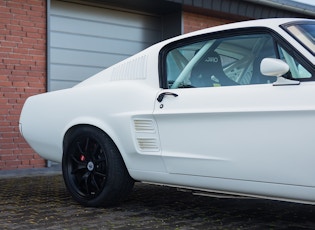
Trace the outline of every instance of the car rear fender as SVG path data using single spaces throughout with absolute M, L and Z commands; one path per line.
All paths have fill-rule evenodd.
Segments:
M 123 157 L 125 156 L 124 151 L 121 150 L 116 143 L 118 142 L 118 136 L 112 127 L 101 120 L 94 117 L 79 117 L 70 122 L 66 127 L 64 131 L 63 140 L 63 152 L 67 144 L 67 141 L 73 132 L 75 130 L 84 126 L 88 126 L 93 127 L 102 131 L 108 136 L 109 136 L 116 145 L 120 151 Z
M 68 140 L 74 130 L 84 126 L 88 126 L 93 127 L 102 131 L 112 140 L 117 147 L 120 153 L 129 172 L 130 172 L 130 169 L 138 171 L 165 171 L 165 168 L 161 158 L 161 154 L 155 154 L 151 155 L 140 153 L 135 144 L 134 137 L 130 130 L 132 119 L 129 119 L 134 116 L 126 116 L 126 118 L 122 120 L 120 119 L 115 120 L 115 119 L 110 122 L 106 123 L 102 120 L 94 117 L 83 117 L 77 118 L 67 125 L 64 131 L 63 146 L 63 152 L 67 144 Z M 129 174 L 133 177 L 132 173 Z M 149 117 L 146 114 L 145 117 Z

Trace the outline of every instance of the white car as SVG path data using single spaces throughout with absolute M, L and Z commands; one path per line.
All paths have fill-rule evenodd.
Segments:
M 311 204 L 315 202 L 315 20 L 286 18 L 256 20 L 223 25 L 179 36 L 159 43 L 93 76 L 72 88 L 33 96 L 26 100 L 20 119 L 20 131 L 32 148 L 44 158 L 52 161 L 61 162 L 65 184 L 75 200 L 86 206 L 105 206 L 117 204 L 128 195 L 136 181 L 186 188 L 198 191 L 242 195 Z

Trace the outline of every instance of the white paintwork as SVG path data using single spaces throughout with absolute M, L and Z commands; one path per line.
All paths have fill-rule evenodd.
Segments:
M 283 61 L 278 59 L 270 58 L 264 58 L 261 63 L 260 66 L 261 73 L 267 76 L 275 76 L 279 77 L 288 72 L 289 70 L 289 65 Z
M 31 147 L 43 157 L 53 161 L 61 162 L 63 152 L 62 144 L 65 133 L 72 127 L 79 124 L 86 124 L 98 127 L 110 136 L 120 151 L 130 174 L 135 180 L 210 191 L 214 191 L 309 203 L 315 203 L 315 82 L 303 82 L 298 85 L 274 86 L 270 84 L 222 87 L 183 89 L 161 89 L 159 85 L 158 64 L 159 51 L 167 44 L 189 37 L 221 30 L 249 27 L 267 27 L 277 32 L 315 65 L 315 58 L 291 37 L 278 26 L 294 19 L 271 19 L 244 22 L 216 27 L 184 35 L 161 42 L 101 72 L 72 88 L 30 97 L 26 102 L 21 113 L 20 124 L 21 132 Z M 177 93 L 178 97 L 166 95 L 160 104 L 156 99 L 161 92 Z

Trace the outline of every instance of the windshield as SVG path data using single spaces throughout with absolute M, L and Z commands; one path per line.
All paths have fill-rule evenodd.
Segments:
M 314 55 L 315 55 L 315 22 L 302 22 L 304 23 L 292 24 L 285 26 L 286 30 L 297 40 L 304 46 Z

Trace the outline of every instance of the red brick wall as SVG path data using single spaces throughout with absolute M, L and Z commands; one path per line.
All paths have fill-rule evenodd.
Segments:
M 19 116 L 23 105 L 27 97 L 46 91 L 46 1 L 42 0 L 0 0 L 0 170 L 23 168 L 44 167 L 45 161 L 36 154 L 28 145 L 20 135 L 18 125 Z M 183 12 L 184 33 L 186 33 L 204 28 L 231 22 L 230 20 L 188 12 Z
M 44 167 L 45 161 L 36 154 L 28 145 L 21 136 L 19 132 L 18 122 L 23 103 L 27 97 L 46 91 L 46 7 L 46 1 L 42 0 L 0 0 L 0 170 L 23 168 Z
M 216 17 L 208 16 L 205 15 L 188 12 L 183 12 L 184 34 L 185 33 L 186 33 L 198 30 L 219 25 L 226 24 L 231 22 L 235 22 L 232 20 L 224 19 Z

